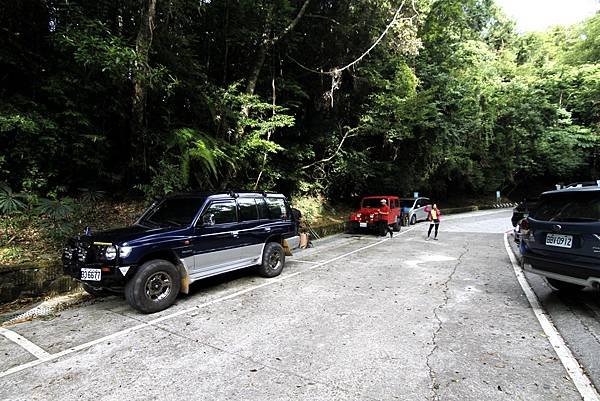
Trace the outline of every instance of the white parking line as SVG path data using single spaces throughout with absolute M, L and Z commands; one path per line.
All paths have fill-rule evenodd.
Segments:
M 25 364 L 13 367 L 5 371 L 0 373 L 0 378 L 2 378 L 34 366 L 86 349 L 90 347 L 131 333 L 147 327 L 155 327 L 155 325 L 164 321 L 202 309 L 207 307 L 239 296 L 280 282 L 339 260 L 354 254 L 391 240 L 391 238 L 384 239 L 331 259 L 311 265 L 304 270 L 280 277 L 269 280 L 261 284 L 242 290 L 233 293 L 174 313 L 157 318 L 94 340 L 62 351 L 54 354 L 47 354 L 37 360 L 29 362 Z M 415 226 L 397 234 L 402 235 L 413 230 Z
M 566 344 L 564 340 L 540 304 L 538 298 L 529 284 L 508 242 L 507 234 L 505 232 L 504 237 L 504 244 L 517 278 L 544 332 L 566 370 L 568 374 L 578 390 L 584 401 L 600 401 L 600 396 L 595 388 Z
M 51 355 L 50 354 L 35 344 L 31 342 L 17 333 L 13 331 L 4 328 L 0 328 L 0 334 L 9 340 L 12 341 L 20 346 L 40 360 L 46 358 Z

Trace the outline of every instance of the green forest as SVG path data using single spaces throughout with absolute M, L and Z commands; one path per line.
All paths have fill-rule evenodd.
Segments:
M 148 198 L 184 190 L 253 189 L 277 191 L 290 195 L 316 195 L 344 202 L 366 193 L 410 194 L 417 190 L 445 200 L 459 196 L 491 196 L 497 190 L 521 195 L 525 188 L 545 188 L 559 182 L 598 179 L 600 139 L 600 14 L 572 27 L 556 27 L 542 33 L 518 34 L 514 24 L 492 0 L 52 0 L 2 0 L 0 16 L 0 214 L 14 213 L 33 204 L 42 211 L 57 213 L 80 195 L 92 199 L 106 193 Z

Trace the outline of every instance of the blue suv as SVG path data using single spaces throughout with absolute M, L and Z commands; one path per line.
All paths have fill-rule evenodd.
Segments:
M 70 239 L 64 249 L 62 258 L 64 272 L 74 278 L 81 281 L 84 289 L 94 295 L 100 295 L 108 291 L 124 292 L 128 303 L 141 312 L 152 313 L 165 309 L 173 303 L 179 292 L 187 293 L 192 282 L 211 276 L 256 265 L 258 273 L 265 277 L 273 277 L 280 274 L 284 266 L 288 240 L 297 236 L 297 225 L 292 216 L 292 211 L 286 198 L 279 194 L 230 192 L 207 194 L 183 194 L 170 196 L 152 204 L 133 226 L 104 232 L 90 233 Z
M 587 287 L 598 287 L 600 283 L 600 186 L 579 186 L 543 193 L 535 211 L 522 223 L 530 233 L 523 235 L 522 249 L 525 265 L 525 270 L 545 276 L 550 285 L 556 290 L 569 291 L 577 290 Z

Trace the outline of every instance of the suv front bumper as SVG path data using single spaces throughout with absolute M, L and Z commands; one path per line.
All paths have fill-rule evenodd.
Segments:
M 79 281 L 84 282 L 94 287 L 112 288 L 117 287 L 119 288 L 124 286 L 126 282 L 125 276 L 117 266 L 108 266 L 104 264 L 89 264 L 67 263 L 63 263 L 63 272 L 67 275 Z M 89 269 L 100 270 L 100 280 L 82 280 L 81 269 Z

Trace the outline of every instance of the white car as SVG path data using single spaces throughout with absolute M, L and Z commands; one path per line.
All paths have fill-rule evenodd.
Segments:
M 426 197 L 420 197 L 416 198 L 400 198 L 401 206 L 405 221 L 409 222 L 410 225 L 414 225 L 419 221 L 427 220 L 428 216 L 428 212 L 425 211 L 426 206 L 431 205 L 431 200 Z

